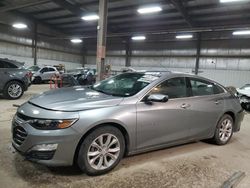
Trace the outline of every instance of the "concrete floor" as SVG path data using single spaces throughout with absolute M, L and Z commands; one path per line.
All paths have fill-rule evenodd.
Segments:
M 69 187 L 73 188 L 80 187 L 113 187 L 117 188 L 122 187 L 138 188 L 167 187 L 205 187 L 209 188 L 220 187 L 224 181 L 228 179 L 234 172 L 241 171 L 246 172 L 246 176 L 237 187 L 244 188 L 249 187 L 250 183 L 250 114 L 246 114 L 241 131 L 234 135 L 230 143 L 225 146 L 217 146 L 202 142 L 193 143 L 125 158 L 121 162 L 119 166 L 109 174 L 96 177 L 90 177 L 80 172 L 76 169 L 72 167 L 50 168 L 24 160 L 19 154 L 15 153 L 11 146 L 11 135 L 10 130 L 12 117 L 17 109 L 12 104 L 20 104 L 26 101 L 33 95 L 49 89 L 49 85 L 35 85 L 30 87 L 28 92 L 26 92 L 22 98 L 16 101 L 11 101 L 0 98 L 0 188 L 4 188 L 15 187 L 15 188 L 40 187 L 44 188 L 51 187 L 55 188 L 64 187 Z

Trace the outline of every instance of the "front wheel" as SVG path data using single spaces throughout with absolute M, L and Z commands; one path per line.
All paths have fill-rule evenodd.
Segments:
M 23 84 L 17 81 L 11 81 L 8 83 L 7 84 L 4 89 L 4 96 L 5 98 L 13 100 L 18 99 L 22 96 L 24 91 L 23 86 Z
M 80 169 L 85 172 L 89 175 L 100 175 L 108 172 L 112 170 L 119 163 L 122 158 L 124 154 L 125 148 L 125 143 L 123 135 L 120 130 L 114 127 L 110 126 L 105 126 L 96 129 L 87 136 L 82 143 L 79 151 L 78 156 L 77 163 Z
M 213 140 L 215 144 L 220 145 L 224 145 L 228 143 L 231 138 L 233 134 L 233 127 L 234 123 L 233 119 L 230 115 L 226 114 L 220 119 L 220 120 L 217 125 L 215 132 L 215 134 L 212 140 Z

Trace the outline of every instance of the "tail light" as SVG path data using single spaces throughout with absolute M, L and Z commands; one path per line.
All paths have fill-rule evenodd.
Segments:
M 30 72 L 27 72 L 25 76 L 29 78 L 33 77 L 32 76 L 32 72 L 28 71 Z

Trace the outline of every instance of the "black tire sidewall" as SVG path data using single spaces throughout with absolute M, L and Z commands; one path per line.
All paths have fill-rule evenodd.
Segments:
M 124 155 L 125 149 L 125 142 L 124 137 L 120 130 L 119 129 L 112 126 L 105 126 L 96 129 L 88 135 L 87 136 L 81 144 L 77 159 L 77 164 L 80 169 L 87 174 L 92 176 L 97 175 L 101 175 L 106 173 L 110 171 L 117 166 L 120 161 Z M 103 134 L 105 134 L 108 133 L 112 134 L 116 136 L 120 143 L 120 152 L 119 156 L 114 164 L 108 168 L 104 170 L 97 170 L 91 167 L 88 162 L 87 155 L 88 150 L 91 143 L 98 137 Z
M 37 84 L 41 84 L 42 82 L 42 78 L 40 76 L 36 76 L 38 77 L 35 77 L 34 82 Z
M 233 135 L 234 124 L 234 120 L 233 119 L 230 115 L 226 114 L 224 115 L 223 115 L 221 119 L 219 121 L 216 127 L 215 134 L 213 139 L 216 144 L 219 145 L 224 145 L 228 143 Z M 230 121 L 231 121 L 233 125 L 232 126 L 232 133 L 230 137 L 227 141 L 224 142 L 220 140 L 219 135 L 220 128 L 221 124 L 225 119 L 230 119 Z
M 4 88 L 4 97 L 11 100 L 19 99 L 21 96 L 22 98 L 22 96 L 24 92 L 24 88 L 23 84 L 17 81 L 11 81 L 9 82 L 8 82 Z M 18 84 L 22 89 L 22 94 L 21 92 L 20 96 L 14 98 L 10 96 L 8 92 L 8 88 L 11 87 L 9 86 L 13 84 Z

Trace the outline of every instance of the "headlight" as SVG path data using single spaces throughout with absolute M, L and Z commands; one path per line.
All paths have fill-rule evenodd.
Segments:
M 35 119 L 31 119 L 33 120 L 28 120 L 27 123 L 28 123 L 35 128 L 43 130 L 48 130 L 63 129 L 67 128 L 73 125 L 77 120 L 78 119 L 61 120 L 51 120 Z

